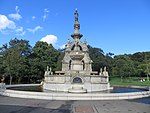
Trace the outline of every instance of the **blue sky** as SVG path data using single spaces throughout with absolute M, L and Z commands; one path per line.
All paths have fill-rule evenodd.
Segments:
M 34 46 L 35 43 L 40 40 L 47 41 L 53 44 L 55 48 L 58 48 L 65 44 L 70 36 L 74 31 L 73 27 L 74 21 L 74 13 L 76 8 L 78 9 L 80 26 L 80 33 L 83 34 L 83 38 L 80 40 L 83 41 L 85 37 L 89 45 L 100 48 L 106 53 L 111 52 L 116 55 L 121 54 L 130 54 L 137 52 L 150 51 L 150 0 L 0 0 L 0 46 L 8 42 L 12 39 L 16 37 L 19 39 L 24 39 L 29 40 L 31 45 Z

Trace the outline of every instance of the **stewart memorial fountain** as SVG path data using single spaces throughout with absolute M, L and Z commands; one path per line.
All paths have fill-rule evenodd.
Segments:
M 83 43 L 80 40 L 83 35 L 79 33 L 80 25 L 78 19 L 78 13 L 76 9 L 75 16 L 74 33 L 70 36 L 75 40 L 72 42 L 71 43 L 69 38 L 68 41 L 65 47 L 65 53 L 64 57 L 62 61 L 62 70 L 60 71 L 56 71 L 54 75 L 51 71 L 51 68 L 47 67 L 47 72 L 46 70 L 44 78 L 45 77 L 44 81 L 43 88 L 47 90 L 59 91 L 72 92 L 77 93 L 90 92 L 101 91 L 110 89 L 109 78 L 107 70 L 106 72 L 106 67 L 104 67 L 103 72 L 101 68 L 100 71 L 101 69 L 100 73 L 96 72 L 97 71 L 92 71 L 92 61 L 90 57 L 89 56 L 89 51 L 87 45 L 86 38 Z
M 150 87 L 136 86 L 129 86 L 127 87 L 142 89 L 135 92 L 112 92 L 109 90 L 113 90 L 113 87 L 110 87 L 109 79 L 109 75 L 107 71 L 106 67 L 100 68 L 99 74 L 97 71 L 92 71 L 92 61 L 89 55 L 89 52 L 86 39 L 82 42 L 80 40 L 83 35 L 79 33 L 80 25 L 78 19 L 78 11 L 76 10 L 74 14 L 75 18 L 74 29 L 74 33 L 70 36 L 74 39 L 72 43 L 69 38 L 68 41 L 65 47 L 65 53 L 64 57 L 62 61 L 62 70 L 60 71 L 55 71 L 53 74 L 51 67 L 47 66 L 47 70 L 45 72 L 43 81 L 39 84 L 25 84 L 9 85 L 5 85 L 5 83 L 0 83 L 0 95 L 13 97 L 24 98 L 40 99 L 53 100 L 112 100 L 129 99 L 133 99 L 146 97 L 150 97 Z M 42 92 L 36 91 L 23 90 L 25 86 L 26 87 L 34 87 L 42 87 L 43 91 Z M 15 87 L 19 87 L 23 89 L 21 90 L 16 90 Z

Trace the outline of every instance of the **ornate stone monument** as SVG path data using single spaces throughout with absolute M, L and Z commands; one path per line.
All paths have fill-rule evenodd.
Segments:
M 80 40 L 83 35 L 79 33 L 80 25 L 78 19 L 78 11 L 76 10 L 74 15 L 75 15 L 74 33 L 70 36 L 75 40 L 72 42 L 71 43 L 69 38 L 65 48 L 65 55 L 62 61 L 62 70 L 60 71 L 56 71 L 53 75 L 51 68 L 47 67 L 47 69 L 45 73 L 45 76 L 43 84 L 43 89 L 48 90 L 57 91 L 61 91 L 74 93 L 93 92 L 106 90 L 110 89 L 109 78 L 107 70 L 106 72 L 106 67 L 104 67 L 104 70 L 100 69 L 100 73 L 96 72 L 97 71 L 92 71 L 92 67 L 91 66 L 93 61 L 90 59 L 89 55 L 89 51 L 87 45 L 86 46 L 87 43 L 86 38 L 83 43 Z

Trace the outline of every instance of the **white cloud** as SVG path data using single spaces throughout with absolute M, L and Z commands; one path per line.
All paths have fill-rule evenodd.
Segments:
M 11 29 L 15 29 L 16 27 L 15 22 L 12 21 L 7 18 L 8 17 L 4 15 L 0 15 L 0 31 L 6 29 L 7 28 Z
M 39 30 L 44 29 L 40 26 L 36 26 L 36 27 L 32 29 L 30 28 L 27 29 L 28 31 L 34 33 Z
M 49 10 L 45 8 L 44 11 L 44 15 L 41 17 L 43 17 L 43 21 L 46 21 L 44 20 L 48 17 L 49 11 Z
M 49 44 L 55 45 L 58 39 L 57 36 L 53 35 L 47 35 L 40 40 L 40 41 L 47 42 Z
M 14 21 L 8 19 L 7 16 L 3 15 L 0 15 L 0 32 L 5 35 L 7 35 L 11 33 L 15 33 L 17 35 L 21 36 L 25 35 L 26 32 L 25 31 L 23 28 L 24 27 L 16 26 L 16 25 Z
M 18 27 L 16 30 L 16 35 L 23 36 L 24 36 L 26 32 L 24 31 L 23 27 Z
M 18 27 L 16 30 L 16 32 L 22 32 L 23 31 L 23 27 Z
M 66 45 L 67 44 L 64 44 L 58 48 L 63 49 L 64 49 Z
M 9 14 L 8 16 L 13 19 L 16 20 L 20 20 L 22 18 L 20 14 L 16 13 L 17 14 Z
M 15 20 L 19 20 L 23 17 L 19 14 L 20 11 L 18 6 L 17 5 L 15 9 L 16 13 L 9 14 L 8 16 L 13 19 Z
M 34 16 L 32 16 L 32 20 L 36 19 L 36 17 Z

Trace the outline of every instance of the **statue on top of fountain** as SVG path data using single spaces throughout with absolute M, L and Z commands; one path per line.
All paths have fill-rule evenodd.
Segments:
M 75 21 L 78 21 L 78 16 L 77 7 L 74 15 L 75 15 Z

